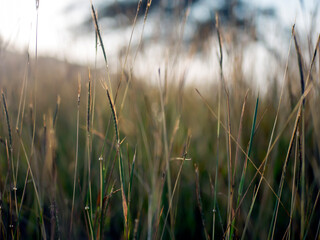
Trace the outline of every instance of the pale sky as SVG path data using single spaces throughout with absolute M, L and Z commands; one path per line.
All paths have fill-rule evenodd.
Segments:
M 66 14 L 64 10 L 69 4 L 74 2 L 74 0 L 40 0 L 39 8 L 38 27 L 38 52 L 42 55 L 48 55 L 60 58 L 70 58 L 75 61 L 79 56 L 86 58 L 84 61 L 91 59 L 94 54 L 94 41 L 89 52 L 88 45 L 91 40 L 84 37 L 80 41 L 68 30 L 73 26 L 81 22 L 85 14 L 90 14 L 90 6 L 89 1 L 83 0 L 77 0 L 77 4 L 82 6 L 78 11 L 71 14 Z M 36 24 L 36 7 L 35 0 L 0 0 L 0 35 L 8 46 L 7 50 L 14 50 L 23 51 L 29 48 L 31 55 L 35 48 Z

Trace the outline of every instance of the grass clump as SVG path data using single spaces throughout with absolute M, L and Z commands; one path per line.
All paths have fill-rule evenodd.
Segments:
M 319 239 L 319 195 L 320 173 L 319 160 L 320 138 L 320 122 L 317 104 L 319 100 L 319 70 L 316 65 L 319 48 L 319 39 L 316 44 L 308 68 L 306 59 L 293 27 L 286 63 L 278 61 L 280 78 L 262 94 L 254 92 L 252 82 L 246 81 L 243 66 L 230 51 L 225 51 L 231 43 L 225 40 L 217 15 L 216 22 L 216 47 L 218 51 L 217 79 L 205 87 L 185 84 L 187 71 L 180 76 L 167 64 L 156 71 L 154 77 L 139 77 L 134 66 L 143 48 L 143 29 L 136 51 L 131 51 L 132 32 L 121 69 L 115 73 L 109 71 L 109 63 L 96 12 L 91 2 L 91 9 L 95 30 L 105 62 L 103 69 L 91 69 L 36 56 L 36 59 L 15 57 L 17 62 L 25 63 L 24 74 L 14 73 L 10 64 L 6 65 L 6 56 L 11 56 L 10 51 L 1 55 L 7 72 L 0 70 L 3 91 L 1 97 L 3 110 L 0 115 L 0 239 L 87 239 L 273 239 L 284 238 Z M 144 29 L 152 1 L 148 1 L 143 24 Z M 167 56 L 177 61 L 176 54 L 183 48 L 180 39 L 174 56 Z M 182 30 L 188 17 L 187 11 L 183 19 Z M 12 123 L 16 119 L 16 130 L 12 129 Z M 297 51 L 290 50 L 293 41 Z M 141 9 L 139 0 L 136 16 Z M 137 26 L 134 18 L 133 29 Z M 156 85 L 148 80 L 156 80 Z

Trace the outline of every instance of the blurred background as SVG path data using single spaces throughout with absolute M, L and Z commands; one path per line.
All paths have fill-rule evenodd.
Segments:
M 245 71 L 252 73 L 259 72 L 266 68 L 261 66 L 267 62 L 271 64 L 273 58 L 280 59 L 285 58 L 291 32 L 292 25 L 296 23 L 298 32 L 308 37 L 309 46 L 315 41 L 320 28 L 314 23 L 319 22 L 319 0 L 286 0 L 282 1 L 272 0 L 255 1 L 237 0 L 153 0 L 143 34 L 142 30 L 147 1 L 142 1 L 135 30 L 133 34 L 132 45 L 133 56 L 142 34 L 142 41 L 141 51 L 138 55 L 135 68 L 137 75 L 144 67 L 146 57 L 156 68 L 165 64 L 168 53 L 181 44 L 180 52 L 176 54 L 181 65 L 188 65 L 187 79 L 194 79 L 196 75 L 203 82 L 211 71 L 213 65 L 217 64 L 217 48 L 215 32 L 215 13 L 219 13 L 227 42 L 232 42 L 234 48 L 241 45 L 241 54 L 243 58 Z M 44 1 L 40 0 L 38 16 L 38 52 L 40 56 L 48 56 L 74 63 L 88 65 L 94 65 L 96 58 L 101 67 L 104 61 L 100 50 L 96 56 L 94 27 L 91 17 L 90 0 L 68 0 Z M 138 0 L 95 0 L 93 3 L 98 13 L 100 27 L 110 64 L 110 68 L 116 71 L 120 68 L 119 58 L 125 54 L 132 30 L 133 20 L 136 13 Z M 32 57 L 35 51 L 36 21 L 37 17 L 35 0 L 0 0 L 0 33 L 1 49 L 8 51 L 28 52 Z M 255 63 L 256 70 L 252 70 L 252 58 Z M 271 65 L 268 71 L 275 69 Z M 176 70 L 184 72 L 185 68 Z

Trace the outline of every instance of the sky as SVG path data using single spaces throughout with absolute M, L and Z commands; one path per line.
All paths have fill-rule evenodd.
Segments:
M 94 43 L 94 35 L 81 36 L 73 34 L 71 30 L 82 22 L 86 16 L 90 16 L 90 0 L 40 0 L 38 15 L 38 51 L 40 55 L 47 55 L 74 62 L 85 64 L 92 62 L 95 56 Z M 37 13 L 35 0 L 0 0 L 0 35 L 4 44 L 8 50 L 13 50 L 34 52 L 36 35 L 36 25 Z M 301 0 L 252 0 L 258 6 L 274 6 L 277 10 L 280 21 L 283 25 L 290 27 L 296 21 L 302 28 L 307 29 L 309 16 L 317 0 L 306 0 L 301 6 Z M 112 34 L 104 35 L 104 42 L 109 55 L 115 55 L 120 46 L 121 39 L 129 40 L 130 31 L 120 33 L 124 36 L 117 34 Z M 66 8 L 73 3 L 79 6 L 76 11 L 66 12 Z M 317 30 L 319 31 L 319 25 Z
M 84 6 L 72 14 L 66 14 L 65 9 L 75 0 L 40 0 L 38 12 L 38 50 L 39 54 L 53 56 L 61 59 L 68 58 L 75 60 L 79 57 L 76 50 L 77 49 L 87 48 L 87 44 L 86 39 L 80 41 L 71 33 L 70 29 L 80 23 L 84 15 L 90 13 L 90 6 L 89 1 L 83 0 L 77 0 L 77 4 Z M 7 50 L 13 50 L 24 51 L 28 49 L 33 52 L 35 48 L 36 32 L 36 21 L 37 17 L 36 4 L 35 0 L 0 0 L 0 35 L 7 46 Z M 89 60 L 91 56 L 86 56 L 86 51 L 80 50 L 81 56 Z M 87 13 L 82 10 L 87 9 Z

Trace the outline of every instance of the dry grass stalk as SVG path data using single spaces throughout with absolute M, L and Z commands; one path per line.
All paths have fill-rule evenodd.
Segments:
M 166 216 L 164 221 L 163 228 L 162 232 L 160 240 L 161 239 L 163 239 L 164 234 L 168 217 L 171 213 L 172 204 L 174 195 L 179 182 L 182 170 L 182 168 L 184 164 L 188 151 L 190 143 L 191 137 L 191 133 L 189 129 L 188 134 L 188 136 L 186 142 L 184 151 L 183 156 L 183 161 L 182 161 L 180 166 L 179 169 L 174 186 L 171 197 L 169 200 L 169 204 Z
M 218 38 L 220 55 L 219 57 L 220 73 L 220 80 L 222 83 L 226 95 L 227 105 L 227 110 L 226 108 L 227 113 L 228 139 L 227 143 L 228 163 L 228 200 L 229 200 L 227 212 L 228 218 L 228 225 L 231 225 L 231 221 L 233 214 L 234 210 L 233 209 L 233 197 L 232 176 L 232 154 L 231 133 L 231 124 L 230 101 L 229 92 L 226 85 L 223 72 L 223 54 L 222 43 L 222 39 L 219 20 L 219 16 L 220 15 L 216 14 L 216 26 Z M 227 239 L 229 239 L 230 235 L 229 229 L 227 235 Z
M 287 168 L 291 152 L 296 134 L 301 116 L 301 112 L 299 110 L 298 112 L 291 137 L 287 153 L 283 166 L 281 178 L 279 186 L 278 194 L 279 199 L 281 199 L 282 194 L 283 186 L 285 179 Z M 277 201 L 274 210 L 274 212 L 270 228 L 269 233 L 268 239 L 273 239 L 276 225 L 278 212 L 279 208 L 279 201 Z
M 76 128 L 77 126 L 76 135 L 76 150 L 74 175 L 73 188 L 72 206 L 71 210 L 70 229 L 69 233 L 69 237 L 71 237 L 73 222 L 73 214 L 75 202 L 76 185 L 77 173 L 78 161 L 79 143 L 79 127 L 80 111 L 80 107 L 81 89 L 81 78 L 79 73 L 78 78 L 78 85 L 77 104 L 77 119 Z
M 109 66 L 107 57 L 104 45 L 101 34 L 100 30 L 97 16 L 97 12 L 96 12 L 94 7 L 92 3 L 92 0 L 90 0 L 91 11 L 92 17 L 94 23 L 96 34 L 98 37 L 100 44 L 101 48 L 104 58 L 106 67 L 107 75 L 108 82 L 110 87 L 111 95 L 112 97 L 112 90 L 110 76 L 109 70 Z
M 110 94 L 109 89 L 106 83 L 101 81 L 102 86 L 105 90 L 106 91 L 109 103 L 111 109 L 114 122 L 115 133 L 116 139 L 116 145 L 117 153 L 119 161 L 119 171 L 121 187 L 122 203 L 124 222 L 125 226 L 127 226 L 127 221 L 128 211 L 127 202 L 125 194 L 126 193 L 124 180 L 124 170 L 122 156 L 120 148 L 121 143 L 119 134 L 118 121 L 116 110 L 113 99 L 112 98 Z
M 205 219 L 204 217 L 203 206 L 201 198 L 200 188 L 199 177 L 199 170 L 197 165 L 196 164 L 194 165 L 196 177 L 196 191 L 198 206 L 200 212 L 202 224 L 204 232 L 204 233 L 206 240 L 210 240 L 209 234 L 208 233 L 206 229 Z

